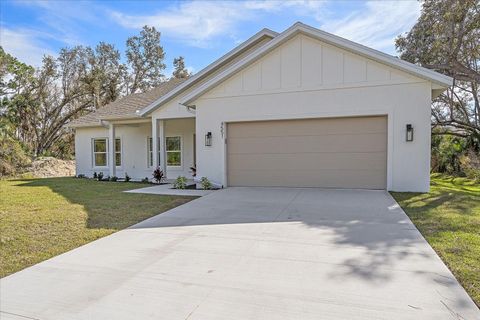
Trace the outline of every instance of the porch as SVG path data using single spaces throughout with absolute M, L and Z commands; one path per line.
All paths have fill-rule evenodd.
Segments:
M 146 178 L 151 179 L 155 168 L 160 167 L 166 175 L 165 179 L 174 179 L 179 176 L 184 176 L 192 180 L 191 168 L 196 166 L 195 118 L 182 118 L 178 119 L 147 120 L 141 121 L 135 120 L 105 121 L 108 133 L 108 138 L 94 138 L 92 144 L 92 169 L 110 176 L 123 178 L 127 175 L 134 180 L 140 180 Z M 106 166 L 97 166 L 102 160 Z M 101 143 L 105 144 L 104 148 Z

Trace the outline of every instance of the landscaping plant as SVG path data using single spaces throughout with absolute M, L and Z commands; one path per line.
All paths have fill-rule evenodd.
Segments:
M 104 176 L 103 172 L 99 172 L 97 175 L 97 179 L 98 181 L 102 181 Z
M 186 189 L 187 185 L 187 178 L 183 176 L 178 176 L 174 182 L 173 187 L 176 189 Z
M 213 185 L 212 184 L 207 177 L 202 177 L 200 181 L 200 183 L 202 187 L 203 190 L 207 190 L 212 189 Z
M 164 174 L 162 170 L 158 167 L 153 171 L 153 176 L 154 180 L 158 183 L 162 183 L 161 182 L 164 178 Z
M 129 182 L 131 179 L 131 178 L 128 174 L 127 172 L 125 175 L 125 182 Z

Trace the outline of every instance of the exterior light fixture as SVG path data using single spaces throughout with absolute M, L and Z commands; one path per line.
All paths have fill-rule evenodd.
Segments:
M 207 134 L 205 136 L 205 146 L 212 146 L 212 134 L 211 132 L 207 132 Z
M 407 124 L 406 127 L 406 141 L 408 142 L 412 142 L 413 140 L 414 130 L 412 124 Z

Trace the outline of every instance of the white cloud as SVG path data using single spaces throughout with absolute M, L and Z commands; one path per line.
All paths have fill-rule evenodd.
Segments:
M 84 44 L 85 40 L 81 37 L 85 34 L 85 25 L 101 25 L 103 21 L 103 15 L 104 11 L 103 7 L 96 3 L 81 1 L 71 1 L 67 3 L 60 1 L 23 0 L 22 0 L 15 2 L 15 4 L 26 7 L 33 8 L 39 11 L 38 19 L 42 22 L 43 29 L 48 29 L 50 33 L 55 40 L 71 46 Z
M 118 12 L 112 12 L 112 17 L 121 25 L 125 27 L 138 29 L 146 25 L 154 26 L 170 37 L 178 39 L 191 45 L 204 46 L 206 41 L 218 36 L 228 34 L 232 31 L 237 22 L 249 19 L 249 16 L 239 10 L 240 4 L 231 2 L 230 3 L 222 2 L 181 2 L 179 5 L 152 15 L 140 16 L 136 16 L 125 14 Z
M 0 44 L 6 52 L 14 56 L 22 62 L 36 67 L 41 66 L 43 57 L 45 54 L 54 55 L 53 51 L 49 49 L 45 41 L 40 40 L 41 37 L 49 37 L 34 30 L 24 29 L 9 29 L 1 25 L 0 30 Z
M 398 1 L 394 2 L 388 1 L 371 1 L 366 3 L 366 8 L 352 13 L 343 19 L 326 21 L 322 24 L 321 29 L 373 48 L 394 54 L 394 39 L 400 34 L 410 30 L 420 15 L 421 4 L 416 1 Z
M 198 1 L 182 2 L 163 11 L 150 15 L 131 15 L 111 10 L 111 15 L 115 21 L 124 27 L 138 29 L 146 25 L 153 25 L 169 37 L 177 39 L 190 45 L 204 47 L 214 38 L 222 36 L 229 36 L 235 39 L 235 32 L 241 22 L 247 23 L 263 13 L 274 13 L 289 9 L 297 15 L 314 15 L 319 18 L 324 1 L 298 1 L 249 1 L 245 2 L 223 1 Z

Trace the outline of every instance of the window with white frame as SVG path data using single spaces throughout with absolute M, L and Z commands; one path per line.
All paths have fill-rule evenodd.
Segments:
M 105 138 L 95 138 L 97 139 L 93 139 L 93 158 L 94 166 L 96 167 L 100 167 L 107 166 L 107 139 Z
M 153 166 L 153 141 L 151 137 L 148 137 L 147 140 L 147 153 L 148 165 L 149 167 Z
M 182 162 L 181 141 L 181 137 L 179 136 L 173 136 L 171 137 L 166 137 L 166 154 L 167 166 L 181 166 Z
M 153 141 L 151 137 L 148 137 L 147 140 L 147 159 L 148 159 L 147 163 L 149 167 L 152 167 L 153 165 Z M 161 153 L 159 149 L 158 156 L 158 161 L 160 161 L 160 157 Z
M 116 138 L 115 141 L 115 165 L 117 166 L 121 166 L 122 164 L 122 155 L 121 144 L 121 140 L 120 138 Z

